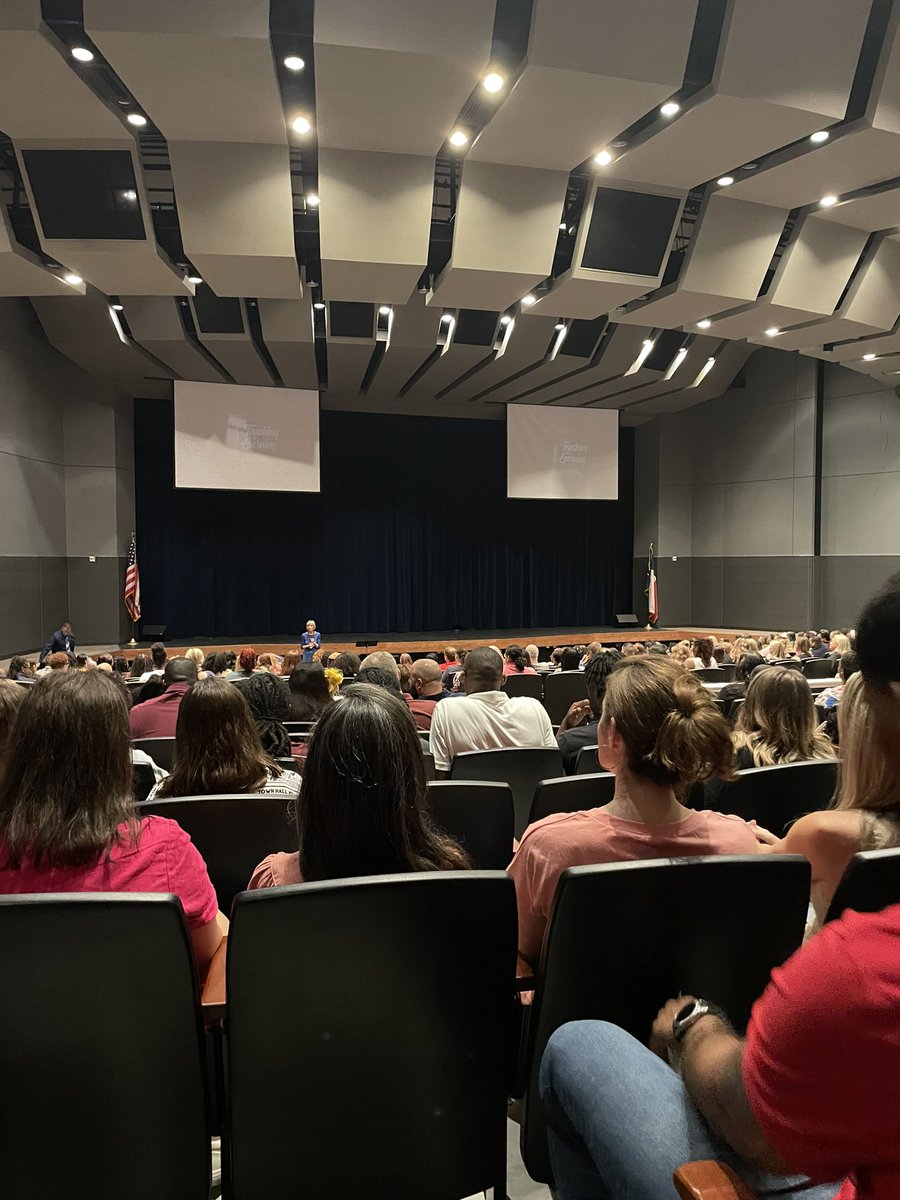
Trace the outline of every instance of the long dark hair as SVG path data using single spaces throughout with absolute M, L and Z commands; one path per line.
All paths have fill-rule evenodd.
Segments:
M 415 871 L 463 869 L 471 864 L 459 844 L 439 833 L 431 823 L 425 805 L 426 781 L 423 754 L 413 719 L 404 702 L 380 686 L 356 683 L 344 689 L 342 701 L 329 707 L 321 716 L 311 736 L 297 818 L 300 868 L 304 881 Z
M 241 689 L 228 681 L 208 677 L 192 685 L 180 702 L 176 727 L 176 751 L 173 771 L 160 785 L 157 795 L 167 797 L 253 792 L 265 783 L 267 769 L 280 775 L 279 768 L 263 750 L 255 723 Z
M 132 661 L 129 678 L 137 679 L 150 669 L 150 661 L 146 655 L 137 654 Z
M 139 827 L 134 807 L 127 705 L 118 686 L 103 671 L 75 672 L 56 672 L 29 689 L 19 708 L 0 786 L 0 838 L 5 842 L 6 866 L 16 868 L 27 855 L 35 868 L 92 866 L 120 840 L 120 826 L 128 824 L 130 838 L 136 845 Z
M 25 697 L 25 690 L 10 679 L 0 679 L 0 763 L 4 760 L 10 743 L 11 733 L 19 708 Z
M 516 645 L 510 645 L 505 652 L 505 658 L 512 663 L 518 673 L 524 672 L 531 664 L 529 657 L 522 648 Z
M 292 672 L 289 681 L 289 702 L 292 719 L 298 721 L 315 721 L 326 708 L 333 702 L 324 669 L 319 661 L 299 664 Z
M 291 757 L 290 735 L 282 722 L 291 716 L 291 706 L 284 683 L 267 671 L 252 676 L 238 686 L 249 707 L 257 728 L 263 750 L 274 758 Z

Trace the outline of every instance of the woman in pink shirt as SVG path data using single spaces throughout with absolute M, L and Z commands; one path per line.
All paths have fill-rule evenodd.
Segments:
M 516 645 L 510 645 L 505 652 L 503 676 L 519 674 L 537 674 L 526 651 Z
M 536 969 L 558 878 L 567 867 L 628 860 L 718 854 L 757 853 L 758 841 L 753 828 L 739 817 L 689 810 L 677 798 L 696 782 L 716 772 L 732 777 L 732 746 L 728 726 L 695 675 L 686 674 L 678 664 L 660 656 L 642 656 L 620 661 L 609 675 L 598 733 L 600 765 L 617 776 L 613 801 L 603 807 L 570 814 L 554 814 L 528 827 L 508 871 L 516 883 L 519 917 L 520 969 Z
M 125 891 L 174 893 L 181 901 L 187 919 L 199 972 L 203 975 L 221 939 L 216 897 L 204 862 L 186 834 L 174 821 L 157 817 L 139 819 L 134 806 L 127 703 L 119 687 L 101 671 L 55 673 L 29 689 L 20 707 L 0 788 L 0 894 Z

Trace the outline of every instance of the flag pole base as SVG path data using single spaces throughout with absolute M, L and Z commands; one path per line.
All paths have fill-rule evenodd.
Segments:
M 133 636 L 126 645 L 129 647 L 135 647 L 139 644 Z
M 654 626 L 648 623 L 644 628 L 647 631 L 652 631 L 654 628 Z

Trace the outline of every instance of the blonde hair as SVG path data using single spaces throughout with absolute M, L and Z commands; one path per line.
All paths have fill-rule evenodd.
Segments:
M 344 677 L 342 671 L 333 667 L 326 667 L 324 670 L 325 677 L 328 685 L 329 692 L 332 698 L 339 692 Z
M 200 648 L 196 647 L 192 647 L 184 652 L 184 657 L 193 662 L 197 667 L 199 672 L 204 661 L 204 656 Z
M 754 654 L 759 653 L 759 646 L 756 640 L 750 637 L 738 637 L 735 641 L 731 649 L 730 654 L 731 661 L 737 663 L 743 657 L 748 654 Z
M 691 643 L 685 639 L 675 644 L 670 651 L 670 658 L 675 661 L 683 665 L 688 657 L 691 657 Z
M 842 655 L 850 652 L 852 648 L 849 637 L 842 633 L 835 633 L 832 638 L 836 652 Z
M 745 701 L 741 707 L 733 737 L 734 749 L 748 748 L 751 752 L 754 766 L 766 766 L 795 761 L 835 758 L 834 748 L 825 734 L 817 728 L 812 694 L 806 678 L 796 669 L 773 666 L 755 672 L 748 684 Z
M 882 848 L 900 844 L 900 761 L 884 754 L 878 734 L 876 712 L 872 705 L 867 685 L 861 673 L 855 673 L 844 687 L 838 709 L 838 724 L 840 736 L 841 763 L 840 784 L 832 807 L 842 810 L 858 810 L 889 819 L 885 823 L 870 822 L 866 840 Z
M 626 748 L 628 768 L 635 774 L 662 786 L 688 786 L 715 773 L 726 779 L 732 778 L 732 747 L 727 724 L 698 679 L 668 659 L 658 655 L 648 655 L 621 661 L 610 674 L 604 699 L 603 720 L 614 719 Z
M 773 638 L 766 649 L 769 657 L 775 659 L 782 659 L 786 656 L 787 646 L 786 642 L 780 638 Z

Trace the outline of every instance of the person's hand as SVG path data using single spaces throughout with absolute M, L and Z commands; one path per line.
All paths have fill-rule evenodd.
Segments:
M 559 728 L 559 732 L 563 732 L 570 728 L 582 725 L 589 720 L 592 714 L 590 703 L 587 699 L 576 701 L 571 705 L 561 723 Z
M 779 844 L 781 840 L 780 838 L 763 827 L 758 825 L 755 821 L 751 821 L 750 824 L 759 843 L 764 846 L 773 847 Z
M 673 1033 L 673 1020 L 680 1010 L 693 1001 L 694 997 L 688 995 L 668 1000 L 659 1011 L 652 1025 L 649 1047 L 655 1054 L 669 1064 L 679 1048 Z

